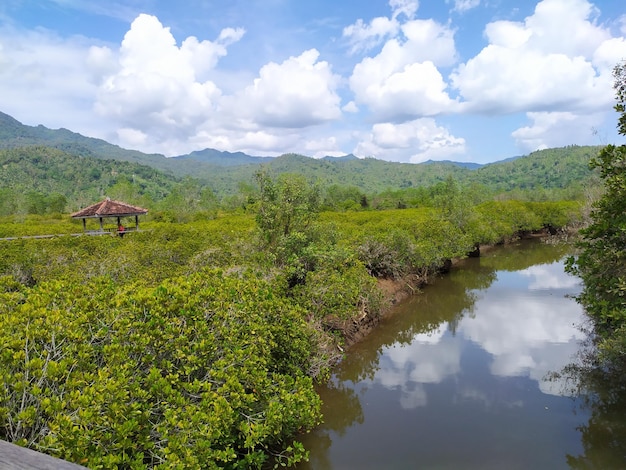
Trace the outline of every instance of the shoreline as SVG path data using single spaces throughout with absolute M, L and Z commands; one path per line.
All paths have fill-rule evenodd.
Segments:
M 454 267 L 459 265 L 465 259 L 469 257 L 479 257 L 484 253 L 493 249 L 497 246 L 507 245 L 521 239 L 548 239 L 559 235 L 552 234 L 549 230 L 545 228 L 539 231 L 518 233 L 499 243 L 491 244 L 477 245 L 476 250 L 465 257 L 448 260 L 442 265 L 436 273 L 425 278 L 414 274 L 395 279 L 377 279 L 377 283 L 383 299 L 383 306 L 379 314 L 374 316 L 369 314 L 363 315 L 355 319 L 347 320 L 341 328 L 341 332 L 344 338 L 344 348 L 342 349 L 338 346 L 341 352 L 360 342 L 370 334 L 382 320 L 388 317 L 397 304 L 415 295 L 419 295 L 421 289 L 435 280 L 438 275 L 445 275 Z M 576 229 L 566 230 L 575 234 Z

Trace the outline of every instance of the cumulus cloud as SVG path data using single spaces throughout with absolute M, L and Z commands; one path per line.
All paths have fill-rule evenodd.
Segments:
M 358 145 L 354 152 L 357 156 L 373 156 L 380 159 L 401 161 L 417 163 L 432 159 L 439 160 L 462 154 L 465 150 L 465 140 L 454 136 L 446 129 L 440 126 L 431 118 L 424 118 L 399 124 L 385 123 L 375 124 L 372 128 L 372 132 L 365 137 Z
M 241 39 L 246 32 L 240 28 L 224 28 L 214 42 L 189 36 L 179 45 L 169 29 L 154 16 L 142 14 L 133 21 L 118 50 L 103 46 L 90 47 L 87 62 L 92 78 L 98 85 L 95 108 L 99 115 L 116 123 L 115 137 L 120 145 L 168 154 L 176 154 L 207 147 L 233 151 L 245 151 L 275 155 L 307 145 L 306 139 L 294 133 L 293 129 L 317 125 L 341 117 L 341 101 L 336 91 L 340 80 L 332 71 L 329 63 L 319 60 L 319 52 L 313 48 L 279 63 L 271 62 L 263 66 L 251 84 L 232 95 L 225 95 L 213 79 L 219 60 L 227 55 L 227 48 Z
M 417 0 L 390 0 L 389 4 L 392 10 L 391 17 L 379 17 L 373 18 L 368 24 L 359 18 L 354 24 L 348 26 L 343 29 L 343 36 L 348 39 L 351 52 L 354 53 L 361 51 L 366 51 L 378 45 L 390 36 L 395 36 L 400 29 L 400 22 L 399 17 L 403 17 L 407 19 L 413 19 L 418 8 L 419 4 Z
M 594 138 L 595 130 L 601 127 L 606 117 L 606 113 L 577 114 L 569 112 L 533 112 L 527 113 L 527 117 L 532 121 L 531 125 L 519 128 L 511 134 L 519 148 L 527 152 L 543 149 L 571 145 L 584 145 Z M 599 144 L 604 142 L 595 142 Z
M 476 305 L 482 313 L 474 318 L 464 318 L 459 325 L 458 331 L 478 344 L 494 357 L 489 369 L 493 374 L 507 377 L 528 375 L 539 383 L 540 389 L 545 393 L 558 395 L 564 392 L 563 384 L 557 381 L 551 382 L 544 380 L 547 373 L 559 370 L 570 361 L 584 335 L 575 325 L 581 322 L 584 314 L 580 307 L 569 299 L 546 295 L 541 297 L 535 296 L 516 296 L 505 292 L 501 299 L 493 301 L 488 305 Z M 563 318 L 571 318 L 571 323 L 564 323 Z
M 358 106 L 353 102 L 355 101 L 351 101 L 342 107 L 342 109 L 343 111 L 349 113 L 357 113 L 359 110 Z
M 260 125 L 273 127 L 296 128 L 310 126 L 337 119 L 341 116 L 340 98 L 336 91 L 340 78 L 333 73 L 327 61 L 318 61 L 319 52 L 313 48 L 296 57 L 291 57 L 280 64 L 272 62 L 263 66 L 253 84 L 247 87 L 235 100 L 235 107 L 248 119 Z
M 309 43 L 300 49 L 294 42 L 291 54 L 275 55 L 249 69 L 250 62 L 239 58 L 248 34 L 243 28 L 224 27 L 209 40 L 189 36 L 177 41 L 170 30 L 155 15 L 137 15 L 134 6 L 121 10 L 80 2 L 62 7 L 130 22 L 126 35 L 111 42 L 78 36 L 62 36 L 40 27 L 29 31 L 12 29 L 9 15 L 0 29 L 0 101 L 4 111 L 27 123 L 66 128 L 105 139 L 126 147 L 172 155 L 207 147 L 269 155 L 291 152 L 336 155 L 352 151 L 358 155 L 413 162 L 459 156 L 465 151 L 465 141 L 429 118 L 453 114 L 490 114 L 525 113 L 529 121 L 518 129 L 508 128 L 504 131 L 525 151 L 570 144 L 604 143 L 590 136 L 591 128 L 601 128 L 613 118 L 612 67 L 626 56 L 626 37 L 612 37 L 608 24 L 600 23 L 597 9 L 587 0 L 545 0 L 538 2 L 533 13 L 521 21 L 494 21 L 484 28 L 485 47 L 459 66 L 453 20 L 462 28 L 463 15 L 453 15 L 447 24 L 418 16 L 418 0 L 388 0 L 388 15 L 354 21 L 342 31 L 350 52 L 339 67 L 331 45 L 324 56 Z M 454 11 L 462 13 L 483 4 L 489 9 L 494 3 L 475 0 L 446 0 Z M 612 19 L 613 33 L 626 25 L 625 16 Z M 171 16 L 178 31 L 185 26 L 182 17 Z M 474 130 L 469 125 L 464 135 L 471 144 Z M 334 70 L 352 69 L 343 77 Z
M 392 18 L 396 19 L 402 15 L 406 18 L 410 19 L 414 18 L 419 6 L 419 2 L 416 0 L 390 0 L 389 4 L 392 10 Z
M 329 136 L 327 137 L 322 137 L 315 139 L 306 140 L 303 145 L 304 154 L 312 156 L 316 158 L 321 158 L 327 156 L 332 156 L 336 157 L 345 155 L 345 152 L 341 150 L 337 138 L 333 136 Z
M 379 44 L 385 38 L 389 35 L 395 34 L 399 27 L 397 21 L 384 17 L 377 17 L 368 24 L 364 23 L 362 19 L 357 20 L 357 22 L 344 28 L 343 33 L 344 37 L 349 39 L 352 54 L 361 50 L 368 50 Z
M 580 279 L 568 274 L 564 275 L 562 265 L 555 263 L 549 264 L 536 265 L 519 272 L 521 276 L 529 278 L 528 290 L 563 289 L 572 289 L 578 287 L 581 283 Z
M 196 133 L 198 128 L 217 107 L 221 93 L 215 84 L 207 78 L 219 59 L 227 54 L 226 46 L 239 39 L 244 34 L 243 30 L 230 29 L 222 31 L 217 41 L 199 41 L 194 37 L 186 38 L 179 47 L 169 29 L 163 26 L 155 16 L 141 14 L 134 20 L 117 53 L 101 48 L 91 48 L 88 62 L 97 69 L 111 71 L 102 76 L 95 107 L 99 115 L 115 119 L 126 131 L 118 133 L 120 139 L 141 133 L 148 135 L 158 143 L 164 143 L 172 136 L 182 140 Z M 117 56 L 114 68 L 111 73 L 113 55 Z M 133 139 L 122 142 L 130 144 L 137 141 Z
M 395 70 L 376 80 L 376 71 L 380 72 L 379 62 L 374 59 L 367 59 L 356 67 L 350 82 L 359 102 L 366 104 L 377 119 L 396 121 L 418 117 L 435 115 L 452 110 L 455 103 L 446 92 L 447 86 L 435 65 L 431 62 L 406 64 L 401 70 Z
M 431 20 L 410 20 L 401 26 L 399 35 L 387 41 L 379 54 L 373 57 L 367 57 L 355 66 L 349 81 L 351 90 L 354 92 L 356 104 L 365 104 L 378 121 L 396 121 L 436 115 L 440 113 L 453 110 L 457 103 L 448 96 L 446 82 L 437 67 L 450 65 L 455 62 L 456 54 L 452 30 Z
M 410 345 L 404 345 L 395 344 L 385 350 L 379 369 L 374 378 L 374 382 L 379 384 L 388 389 L 400 391 L 400 403 L 403 409 L 411 409 L 427 405 L 429 399 L 423 384 L 436 384 L 460 372 L 461 353 L 460 344 L 444 337 L 446 325 L 442 324 L 439 328 L 426 335 L 416 335 Z
M 479 54 L 460 66 L 451 76 L 451 83 L 465 101 L 465 111 L 498 113 L 568 111 L 581 113 L 610 107 L 612 100 L 611 80 L 610 71 L 600 64 L 619 61 L 619 51 L 608 47 L 612 40 L 609 31 L 596 23 L 597 10 L 587 0 L 543 0 L 537 4 L 534 13 L 522 22 L 499 21 L 488 24 L 485 29 L 485 35 L 489 43 Z

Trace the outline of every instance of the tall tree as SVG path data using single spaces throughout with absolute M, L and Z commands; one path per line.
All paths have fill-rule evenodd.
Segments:
M 582 231 L 583 238 L 580 244 L 581 252 L 576 260 L 570 260 L 569 266 L 571 271 L 583 278 L 584 288 L 579 298 L 595 322 L 597 331 L 604 340 L 602 349 L 610 353 L 612 357 L 625 357 L 626 349 L 626 146 L 606 145 L 597 157 L 591 160 L 591 166 L 598 169 L 604 184 L 604 193 L 595 205 L 591 214 L 591 224 Z M 620 115 L 617 128 L 620 134 L 626 136 L 626 61 L 614 67 L 614 88 L 616 92 L 617 103 L 614 108 Z
M 317 186 L 309 184 L 303 175 L 283 173 L 273 180 L 266 171 L 262 170 L 255 174 L 260 190 L 256 220 L 261 233 L 262 241 L 276 266 L 283 268 L 290 287 L 304 283 L 308 272 L 314 270 L 317 262 L 315 246 L 320 238 L 320 233 L 314 229 L 313 224 L 319 211 L 320 201 L 320 192 Z
M 296 174 L 281 174 L 274 181 L 265 170 L 261 170 L 256 173 L 256 179 L 260 189 L 260 200 L 256 219 L 265 241 L 270 248 L 276 247 L 281 241 L 295 234 L 305 232 L 319 211 L 320 199 L 319 189 L 315 186 L 310 185 L 302 175 Z

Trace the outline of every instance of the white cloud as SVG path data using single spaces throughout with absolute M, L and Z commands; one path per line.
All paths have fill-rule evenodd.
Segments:
M 43 124 L 57 129 L 60 115 L 64 115 L 63 126 L 73 130 L 83 128 L 83 123 L 89 119 L 90 110 L 84 108 L 83 104 L 90 101 L 96 89 L 91 76 L 84 66 L 88 45 L 84 37 L 61 38 L 51 31 L 41 29 L 25 32 L 6 27 L 0 29 L 0 101 L 3 111 L 23 121 Z
M 411 20 L 401 26 L 402 35 L 388 40 L 378 55 L 366 58 L 356 65 L 350 78 L 350 87 L 354 93 L 356 103 L 366 105 L 378 121 L 395 121 L 435 115 L 447 111 L 453 110 L 457 103 L 449 97 L 446 91 L 447 86 L 437 66 L 452 65 L 456 56 L 453 33 L 450 29 L 431 20 Z
M 91 47 L 88 62 L 92 75 L 101 78 L 95 107 L 101 117 L 113 120 L 119 128 L 115 135 L 120 145 L 136 148 L 139 143 L 144 151 L 156 151 L 171 155 L 208 147 L 225 150 L 275 155 L 296 149 L 302 152 L 308 141 L 291 130 L 337 119 L 341 116 L 340 99 L 335 90 L 339 83 L 339 77 L 333 74 L 327 62 L 318 60 L 319 54 L 314 48 L 279 64 L 271 62 L 262 67 L 253 83 L 233 95 L 225 96 L 212 79 L 219 60 L 227 54 L 227 46 L 242 38 L 244 29 L 224 28 L 216 41 L 200 41 L 194 37 L 186 38 L 179 47 L 170 31 L 154 16 L 140 15 L 132 24 L 118 52 L 106 47 Z
M 375 79 L 375 71 L 379 70 L 377 60 L 366 60 L 357 66 L 351 80 L 351 85 L 360 103 L 365 103 L 378 119 L 394 121 L 419 117 L 436 115 L 453 109 L 455 102 L 451 100 L 445 90 L 446 86 L 442 76 L 432 62 L 406 64 L 403 69 L 395 71 L 377 81 Z
M 121 128 L 116 131 L 118 139 L 123 142 L 127 143 L 131 148 L 140 148 L 144 146 L 148 140 L 148 135 L 138 130 L 130 128 Z
M 626 38 L 611 36 L 610 26 L 626 35 L 626 15 L 600 23 L 597 9 L 587 0 L 545 0 L 537 3 L 534 13 L 521 21 L 496 21 L 484 27 L 484 48 L 459 67 L 454 33 L 469 31 L 462 15 L 454 15 L 445 23 L 418 16 L 418 0 L 388 0 L 388 15 L 354 21 L 363 10 L 345 11 L 346 17 L 342 49 L 332 49 L 342 42 L 325 35 L 327 43 L 298 42 L 300 26 L 288 32 L 294 40 L 284 52 L 241 28 L 225 27 L 213 30 L 210 41 L 184 33 L 186 26 L 215 28 L 219 21 L 181 16 L 155 6 L 149 10 L 163 16 L 138 15 L 136 7 L 117 0 L 104 6 L 82 0 L 56 4 L 55 13 L 87 14 L 88 27 L 74 28 L 95 37 L 65 36 L 40 28 L 25 30 L 10 28 L 21 23 L 10 16 L 20 2 L 0 7 L 0 100 L 2 110 L 29 124 L 63 127 L 142 151 L 179 154 L 205 147 L 270 155 L 297 151 L 315 156 L 354 153 L 392 160 L 415 161 L 462 156 L 466 146 L 485 139 L 471 124 L 457 137 L 428 117 L 455 114 L 489 113 L 495 119 L 502 113 L 526 113 L 529 122 L 518 130 L 494 128 L 492 132 L 503 132 L 525 150 L 572 144 L 604 143 L 590 136 L 591 128 L 614 128 L 612 67 L 626 56 Z M 487 12 L 495 3 L 476 0 L 447 0 L 439 14 L 453 7 L 459 14 L 483 4 Z M 106 43 L 104 29 L 121 21 L 133 21 L 123 39 L 109 35 Z M 345 53 L 345 42 L 357 53 L 369 52 L 360 58 Z M 255 61 L 241 59 L 253 49 L 258 56 Z M 471 54 L 467 44 L 462 44 L 463 54 Z M 335 33 L 342 28 L 334 17 Z M 276 28 L 278 37 L 288 33 Z M 340 77 L 335 71 L 350 70 Z M 182 35 L 178 42 L 172 32 Z
M 170 146 L 173 140 L 184 140 L 194 135 L 218 106 L 222 94 L 216 85 L 207 78 L 219 59 L 227 54 L 226 46 L 242 36 L 243 30 L 225 29 L 216 42 L 199 41 L 194 37 L 186 38 L 179 47 L 169 29 L 163 26 L 156 17 L 142 14 L 134 20 L 121 45 L 119 52 L 114 52 L 101 48 L 91 48 L 88 63 L 98 70 L 111 70 L 112 55 L 116 57 L 115 70 L 102 76 L 94 108 L 101 116 L 113 119 L 125 132 L 117 132 L 123 146 L 137 143 L 135 138 L 122 140 L 138 133 L 149 135 L 155 150 L 163 151 Z
M 395 19 L 401 15 L 402 15 L 408 19 L 413 19 L 419 7 L 419 2 L 416 0 L 389 0 L 389 4 L 392 9 L 392 17 Z
M 360 142 L 354 152 L 357 156 L 374 156 L 379 159 L 401 161 L 417 163 L 432 159 L 439 160 L 462 154 L 465 150 L 465 139 L 452 136 L 448 130 L 440 126 L 431 118 L 423 118 L 399 124 L 385 123 L 375 124 L 372 128 L 372 132 Z
M 612 71 L 616 64 L 625 59 L 626 59 L 626 38 L 622 37 L 617 38 L 612 38 L 602 42 L 598 48 L 595 51 L 593 55 L 593 63 L 605 76 L 608 71 Z
M 455 0 L 454 3 L 453 11 L 460 12 L 458 13 L 463 13 L 479 6 L 480 4 L 480 0 Z
M 356 113 L 360 110 L 354 101 L 351 101 L 342 107 L 342 109 L 343 111 L 349 113 Z
M 610 71 L 596 69 L 593 57 L 598 54 L 597 60 L 606 60 L 607 41 L 612 41 L 608 30 L 595 23 L 596 10 L 587 0 L 544 0 L 537 4 L 534 13 L 522 22 L 498 21 L 487 25 L 484 31 L 489 44 L 476 56 L 460 66 L 451 76 L 451 82 L 465 101 L 464 108 L 469 111 L 499 113 L 553 111 L 587 112 L 611 107 L 612 96 Z
M 402 344 L 394 344 L 386 349 L 380 360 L 379 368 L 373 381 L 388 389 L 400 391 L 400 404 L 403 409 L 411 409 L 427 405 L 428 398 L 424 384 L 437 384 L 450 377 L 458 374 L 461 369 L 461 349 L 459 343 L 445 338 L 447 324 L 443 324 L 438 328 L 425 335 L 415 335 L 410 345 Z
M 546 381 L 545 376 L 550 372 L 559 370 L 572 359 L 572 355 L 578 350 L 578 344 L 585 336 L 576 325 L 581 323 L 584 316 L 583 309 L 570 299 L 553 295 L 516 295 L 512 297 L 507 292 L 500 300 L 493 298 L 487 303 L 478 302 L 474 309 L 480 310 L 480 314 L 473 318 L 464 317 L 456 330 L 479 345 L 494 357 L 490 367 L 492 374 L 508 377 L 528 375 L 539 383 L 539 387 L 543 392 L 558 395 L 564 393 L 563 383 Z M 551 274 L 556 275 L 559 269 L 553 269 Z M 570 318 L 570 322 L 564 322 L 563 318 Z
M 389 4 L 392 10 L 392 14 L 390 18 L 386 17 L 377 17 L 372 19 L 369 23 L 365 23 L 362 19 L 358 19 L 354 24 L 348 26 L 343 29 L 343 36 L 348 39 L 352 53 L 362 51 L 366 51 L 378 45 L 388 37 L 392 37 L 396 35 L 400 29 L 400 21 L 397 19 L 401 16 L 409 20 L 413 19 L 418 9 L 419 3 L 415 0 L 390 0 Z
M 273 127 L 296 128 L 310 126 L 337 119 L 341 116 L 340 99 L 336 91 L 340 78 L 333 74 L 328 62 L 318 61 L 319 52 L 313 48 L 296 57 L 291 57 L 280 64 L 270 63 L 263 66 L 253 84 L 249 86 L 235 100 L 236 113 L 240 114 L 260 125 Z
M 570 289 L 578 287 L 581 283 L 580 279 L 568 274 L 564 275 L 562 265 L 554 263 L 548 264 L 536 265 L 518 272 L 520 275 L 531 279 L 528 285 L 528 290 L 563 289 Z
M 384 17 L 376 17 L 368 24 L 364 23 L 362 19 L 357 20 L 355 23 L 344 28 L 343 33 L 344 37 L 348 38 L 351 48 L 351 52 L 355 53 L 362 50 L 368 50 L 377 45 L 389 35 L 395 34 L 399 27 L 397 21 Z
M 595 139 L 594 130 L 601 127 L 606 116 L 605 112 L 579 115 L 569 112 L 537 112 L 535 113 L 527 113 L 528 118 L 532 121 L 531 125 L 517 129 L 511 134 L 519 148 L 527 152 L 531 152 L 536 150 L 569 145 L 584 145 Z M 599 145 L 604 142 L 595 142 Z
M 327 156 L 342 156 L 346 153 L 340 149 L 337 139 L 333 136 L 328 136 L 315 139 L 306 140 L 303 144 L 302 153 L 317 158 L 321 158 Z

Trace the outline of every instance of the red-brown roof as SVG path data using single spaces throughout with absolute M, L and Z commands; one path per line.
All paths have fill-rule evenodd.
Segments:
M 71 218 L 83 218 L 116 217 L 139 215 L 147 214 L 147 209 L 135 206 L 108 198 L 103 201 L 90 206 L 72 214 Z

